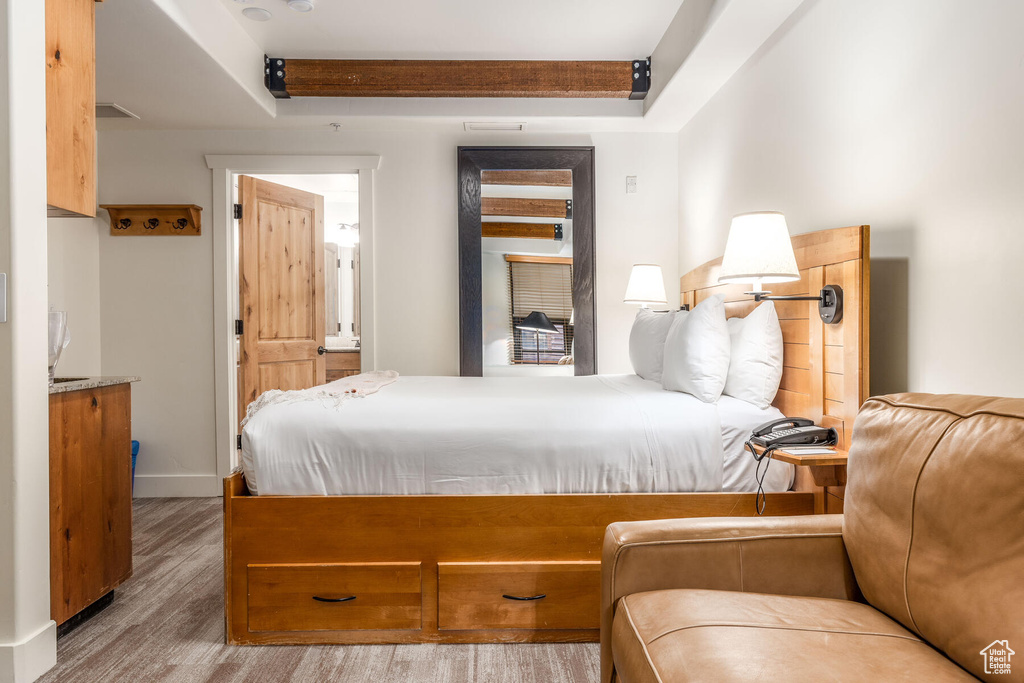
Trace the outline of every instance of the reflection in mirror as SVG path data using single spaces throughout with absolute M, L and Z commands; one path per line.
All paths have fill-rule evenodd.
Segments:
M 483 365 L 483 376 L 573 374 L 573 277 L 572 170 L 482 170 L 481 175 L 481 246 Z

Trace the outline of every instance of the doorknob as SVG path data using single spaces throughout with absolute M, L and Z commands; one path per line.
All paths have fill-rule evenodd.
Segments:
M 318 355 L 323 355 L 326 353 L 326 349 L 322 346 L 319 346 L 317 350 Z

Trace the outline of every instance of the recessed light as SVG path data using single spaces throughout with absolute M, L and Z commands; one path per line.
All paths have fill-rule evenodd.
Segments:
M 271 12 L 263 8 L 257 7 L 247 7 L 242 10 L 242 14 L 246 17 L 251 20 L 262 22 L 269 21 L 272 17 Z
M 312 0 L 288 0 L 288 7 L 295 11 L 305 13 L 313 11 L 314 7 L 314 4 Z

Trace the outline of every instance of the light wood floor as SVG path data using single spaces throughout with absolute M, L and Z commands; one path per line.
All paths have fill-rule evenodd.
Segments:
M 134 502 L 134 576 L 117 590 L 113 604 L 58 642 L 58 666 L 40 680 L 84 683 L 182 681 L 193 682 L 320 681 L 390 683 L 415 683 L 476 681 L 522 683 L 593 682 L 600 678 L 597 644 L 302 646 L 226 646 L 224 638 L 222 537 L 221 500 L 194 499 L 145 499 Z

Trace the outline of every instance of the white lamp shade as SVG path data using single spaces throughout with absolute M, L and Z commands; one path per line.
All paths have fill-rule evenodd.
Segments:
M 719 278 L 719 283 L 779 283 L 799 280 L 800 276 L 784 214 L 777 212 L 754 212 L 735 216 L 732 221 Z
M 648 264 L 638 264 L 633 266 L 624 298 L 624 303 L 645 305 L 646 304 L 667 304 L 664 282 L 660 266 Z

